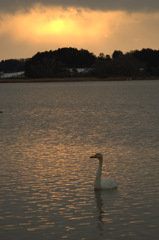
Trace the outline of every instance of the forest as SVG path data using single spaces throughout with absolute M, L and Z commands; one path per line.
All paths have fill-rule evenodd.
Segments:
M 139 78 L 146 77 L 155 77 L 159 76 L 159 50 L 148 49 L 136 50 L 125 53 L 119 50 L 115 50 L 111 56 L 103 53 L 101 53 L 97 56 L 87 50 L 83 49 L 78 50 L 78 49 L 69 47 L 71 48 L 60 48 L 56 50 L 52 51 L 39 52 L 31 58 L 27 59 L 19 59 L 2 60 L 0 63 L 0 72 L 8 73 L 12 72 L 25 71 L 25 78 L 54 78 L 61 77 L 59 78 L 72 77 L 96 77 L 100 78 L 119 77 Z M 83 71 L 79 71 L 80 68 Z

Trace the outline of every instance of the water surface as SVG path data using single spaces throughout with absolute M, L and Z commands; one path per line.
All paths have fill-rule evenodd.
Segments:
M 159 100 L 159 81 L 122 81 L 120 82 L 44 83 L 32 83 L 0 84 L 0 110 L 4 112 L 0 114 L 0 136 L 1 148 L 0 161 L 1 165 L 0 172 L 0 222 L 0 238 L 4 240 L 26 240 L 31 239 L 38 240 L 51 239 L 88 240 L 105 239 L 109 240 L 124 239 L 154 239 L 158 239 L 159 211 L 159 178 L 158 174 L 159 140 L 159 110 L 158 106 Z M 102 152 L 104 157 L 103 177 L 113 177 L 119 182 L 118 190 L 108 191 L 94 191 L 93 187 L 98 161 L 88 157 L 97 152 Z

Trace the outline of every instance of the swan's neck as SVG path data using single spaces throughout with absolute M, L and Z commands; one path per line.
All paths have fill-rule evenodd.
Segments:
M 96 189 L 100 189 L 101 184 L 101 180 L 102 168 L 103 159 L 99 159 L 99 163 L 97 172 L 95 182 L 94 188 Z

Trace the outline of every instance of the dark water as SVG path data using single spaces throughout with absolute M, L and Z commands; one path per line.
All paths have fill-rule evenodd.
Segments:
M 32 239 L 36 240 L 55 239 L 86 240 L 147 239 L 158 239 L 159 233 L 159 114 L 159 81 L 124 81 L 122 82 L 57 83 L 0 84 L 0 110 L 4 112 L 0 114 L 0 185 L 0 239 L 5 240 L 28 240 Z M 98 162 L 89 158 L 93 154 L 100 151 L 104 156 L 103 177 L 113 177 L 119 182 L 118 190 L 108 191 L 100 191 L 94 192 L 93 185 Z

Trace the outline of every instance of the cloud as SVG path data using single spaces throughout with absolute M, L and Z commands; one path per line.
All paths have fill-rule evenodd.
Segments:
M 158 30 L 159 22 L 159 13 L 152 13 L 134 12 L 130 13 L 123 11 L 108 11 L 92 10 L 84 8 L 78 8 L 72 7 L 68 8 L 56 7 L 50 7 L 38 5 L 26 12 L 6 13 L 1 14 L 0 23 L 0 39 L 1 43 L 0 50 L 0 59 L 30 57 L 39 51 L 53 50 L 62 47 L 71 47 L 84 48 L 98 55 L 101 51 L 107 54 L 111 54 L 116 49 L 124 52 L 132 50 L 150 47 L 151 48 L 158 48 L 159 36 Z
M 86 8 L 94 10 L 113 11 L 120 10 L 133 12 L 140 11 L 148 11 L 146 12 L 153 11 L 158 11 L 159 9 L 159 1 L 157 0 L 127 0 L 90 0 L 57 0 L 26 0 L 4 0 L 0 0 L 0 10 L 3 11 L 7 12 L 11 12 L 22 11 L 20 10 L 26 11 L 36 5 L 36 4 L 40 4 L 44 6 L 60 6 L 65 8 L 68 7 L 75 7 Z
M 1 16 L 1 22 L 0 35 L 8 34 L 15 41 L 22 41 L 27 42 L 33 44 L 37 44 L 43 42 L 51 43 L 60 42 L 66 43 L 72 41 L 70 42 L 83 43 L 81 42 L 89 43 L 97 41 L 103 36 L 110 36 L 112 30 L 117 26 L 120 21 L 116 22 L 115 17 L 116 16 L 122 15 L 122 13 L 115 13 L 96 11 L 81 9 L 71 8 L 63 9 L 59 7 L 51 8 L 37 6 L 28 12 L 24 13 L 18 12 L 20 13 L 15 15 L 5 14 Z

